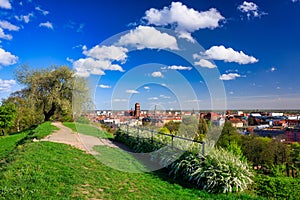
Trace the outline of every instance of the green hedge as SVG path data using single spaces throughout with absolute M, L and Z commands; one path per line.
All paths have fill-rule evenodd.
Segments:
M 131 136 L 127 134 L 123 131 L 119 129 L 119 130 L 116 131 L 115 136 L 115 140 L 124 144 L 134 151 L 138 153 L 147 153 L 155 151 L 159 149 L 164 146 L 163 144 L 158 141 L 157 142 L 154 138 L 152 141 L 150 139 L 144 138 L 137 138 L 133 136 Z
M 246 190 L 253 181 L 252 180 L 253 174 L 247 162 L 240 160 L 240 156 L 234 155 L 234 154 L 223 149 L 215 149 L 205 156 L 202 155 L 201 149 L 197 148 L 192 148 L 185 152 L 176 150 L 171 148 L 161 148 L 165 145 L 154 139 L 144 139 L 128 135 L 123 130 L 118 130 L 115 134 L 115 140 L 125 144 L 136 152 L 141 153 L 145 153 L 157 151 L 156 153 L 151 156 L 151 160 L 158 163 L 169 171 L 169 175 L 176 179 L 183 180 L 192 184 L 200 189 L 205 190 L 211 193 L 221 193 L 240 192 Z M 179 158 L 177 161 L 173 162 L 175 158 Z
M 256 186 L 256 193 L 260 196 L 264 196 L 269 198 L 280 199 L 295 199 L 295 200 L 300 198 L 300 179 L 298 178 L 284 177 L 273 177 L 262 175 L 257 175 L 255 180 Z

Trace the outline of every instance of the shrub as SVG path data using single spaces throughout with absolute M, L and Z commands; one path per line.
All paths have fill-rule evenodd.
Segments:
M 281 199 L 299 199 L 300 183 L 300 179 L 296 178 L 286 177 L 272 177 L 264 175 L 257 175 L 255 179 L 255 190 L 258 195 L 263 196 L 270 198 Z
M 222 149 L 213 149 L 208 155 L 204 156 L 199 153 L 186 152 L 178 161 L 171 165 L 171 170 L 170 174 L 177 178 L 179 177 L 185 180 L 190 181 L 198 187 L 212 193 L 217 193 L 238 192 L 246 190 L 248 186 L 253 182 L 252 179 L 253 175 L 249 166 L 246 161 L 241 161 L 239 156 L 235 155 L 231 152 L 226 151 Z
M 173 149 L 170 147 L 166 148 L 162 148 L 164 145 L 157 140 L 135 137 L 136 136 L 127 135 L 122 129 L 115 132 L 115 138 L 116 140 L 125 144 L 136 152 L 143 153 L 157 151 L 152 155 L 151 159 L 159 163 L 163 167 L 167 167 L 170 176 L 189 182 L 198 187 L 212 193 L 218 193 L 239 192 L 247 189 L 248 186 L 253 182 L 252 179 L 253 175 L 251 169 L 246 161 L 241 159 L 241 156 L 223 149 L 212 149 L 208 155 L 201 155 L 201 149 L 197 146 L 192 146 L 186 151 Z M 170 165 L 169 165 L 173 160 L 177 160 Z M 179 157 L 178 161 L 175 157 Z

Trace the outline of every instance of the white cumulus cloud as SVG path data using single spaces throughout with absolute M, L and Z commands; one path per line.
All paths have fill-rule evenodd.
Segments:
M 98 75 L 105 75 L 105 71 L 107 70 L 124 72 L 123 68 L 118 64 L 112 63 L 115 61 L 120 61 L 123 63 L 125 63 L 127 56 L 126 54 L 128 50 L 126 48 L 113 46 L 101 46 L 97 45 L 92 48 L 88 50 L 86 46 L 84 44 L 82 48 L 84 56 L 88 56 L 86 58 L 82 58 L 78 60 L 73 62 L 73 66 L 77 74 L 77 75 L 81 76 L 86 77 L 90 76 L 91 74 Z
M 170 99 L 172 97 L 167 96 L 162 94 L 163 95 L 158 96 L 165 99 Z
M 89 50 L 88 51 L 84 45 L 83 50 L 83 54 L 87 56 L 101 60 L 108 60 L 125 61 L 127 57 L 126 53 L 129 51 L 126 48 L 114 46 L 102 46 L 96 45 L 96 46 Z
M 114 99 L 111 101 L 116 102 L 128 102 L 130 100 L 126 99 Z
M 144 86 L 144 89 L 149 90 L 151 88 L 148 86 Z
M 266 15 L 267 13 L 260 11 L 258 5 L 252 2 L 249 2 L 245 1 L 240 5 L 238 6 L 238 10 L 242 11 L 241 12 L 246 14 L 248 19 L 250 19 L 251 15 L 253 17 L 261 17 L 262 15 Z
M 172 66 L 164 67 L 160 68 L 163 69 L 178 70 L 188 70 L 188 71 L 192 69 L 192 67 L 182 66 L 178 65 L 180 66 L 173 65 Z
M 185 4 L 184 6 L 181 2 L 172 2 L 171 5 L 160 10 L 153 8 L 146 11 L 143 19 L 147 21 L 148 25 L 165 26 L 171 25 L 179 35 L 179 37 L 184 38 L 190 41 L 195 42 L 191 35 L 191 33 L 197 30 L 206 28 L 213 29 L 219 27 L 219 22 L 225 19 L 215 8 L 212 8 L 207 11 L 200 12 L 192 8 L 188 8 Z
M 0 27 L 7 30 L 12 31 L 18 31 L 20 28 L 18 26 L 14 25 L 9 22 L 4 20 L 0 20 Z
M 202 53 L 202 55 L 208 58 L 208 59 L 217 60 L 222 60 L 226 62 L 235 62 L 241 64 L 245 64 L 254 63 L 258 62 L 258 59 L 254 58 L 256 57 L 246 55 L 243 51 L 236 51 L 231 48 L 225 48 L 225 47 L 221 45 L 222 46 L 214 46 Z
M 10 0 L 0 0 L 0 8 L 9 9 L 13 8 L 12 7 L 10 2 L 8 1 Z
M 30 22 L 30 18 L 34 16 L 33 13 L 29 13 L 28 15 L 15 16 L 15 18 L 19 21 L 24 21 L 25 23 L 29 23 Z
M 37 6 L 37 7 L 34 8 L 38 11 L 39 11 L 44 15 L 48 15 L 49 13 L 49 11 L 44 10 Z
M 17 62 L 18 58 L 18 57 L 14 55 L 9 52 L 6 51 L 0 47 L 0 66 L 3 65 L 1 66 L 6 66 L 15 64 Z
M 199 61 L 194 62 L 195 65 L 208 68 L 216 68 L 217 66 L 211 62 L 205 59 L 201 59 L 200 56 L 196 54 L 193 55 L 194 59 L 200 59 Z
M 135 90 L 126 90 L 126 93 L 133 94 L 138 94 L 139 92 Z
M 52 23 L 48 21 L 47 22 L 41 23 L 40 22 L 39 27 L 45 27 L 49 29 L 53 29 L 54 28 Z
M 151 101 L 152 100 L 158 100 L 158 97 L 151 97 L 147 99 Z
M 163 74 L 159 71 L 155 71 L 157 72 L 154 72 L 150 75 L 153 77 L 158 77 L 162 78 L 163 76 Z
M 100 85 L 97 86 L 104 89 L 108 89 L 112 87 L 109 85 L 100 84 Z
M 178 48 L 177 42 L 176 38 L 166 33 L 163 33 L 159 31 L 153 27 L 145 26 L 141 26 L 141 25 L 136 28 L 136 29 L 132 30 L 128 33 L 126 35 L 122 36 L 118 42 L 119 45 L 130 46 L 135 47 L 140 50 L 145 49 L 143 48 L 156 49 L 166 49 L 177 50 Z
M 237 78 L 237 77 L 241 77 L 241 75 L 237 73 L 231 73 L 227 74 L 223 74 L 218 78 L 221 80 L 233 80 Z
M 98 75 L 105 75 L 105 70 L 115 71 L 119 71 L 123 72 L 124 71 L 121 66 L 120 66 L 116 64 L 112 64 L 110 61 L 106 60 L 96 60 L 92 58 L 82 58 L 78 60 L 73 62 L 73 67 L 75 70 L 77 75 L 84 77 L 87 77 L 91 75 L 91 74 Z
M 13 85 L 16 85 L 16 81 L 14 80 L 2 80 L 0 77 L 0 92 L 10 92 Z
M 2 39 L 11 40 L 12 38 L 13 37 L 9 34 L 7 34 L 2 30 L 4 29 L 0 28 L 0 38 Z

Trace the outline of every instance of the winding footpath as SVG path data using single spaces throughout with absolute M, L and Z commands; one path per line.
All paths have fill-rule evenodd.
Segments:
M 90 136 L 74 132 L 69 128 L 65 126 L 60 122 L 54 122 L 51 124 L 59 128 L 60 129 L 56 131 L 50 135 L 39 141 L 47 141 L 61 143 L 68 144 L 74 147 L 82 150 L 94 155 L 99 153 L 95 151 L 94 152 L 93 147 L 99 145 L 104 145 L 115 148 L 120 148 L 120 147 L 112 143 L 110 140 L 106 139 L 101 139 L 97 137 L 93 136 Z

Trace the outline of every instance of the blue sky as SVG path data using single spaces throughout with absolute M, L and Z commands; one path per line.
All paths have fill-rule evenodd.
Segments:
M 27 65 L 33 68 L 48 67 L 52 65 L 66 65 L 76 70 L 77 74 L 89 79 L 94 102 L 98 109 L 130 109 L 136 102 L 140 102 L 142 109 L 154 109 L 155 105 L 160 109 L 300 109 L 299 67 L 300 59 L 299 39 L 300 25 L 300 0 L 279 0 L 275 2 L 268 1 L 206 0 L 171 1 L 163 0 L 141 1 L 128 1 L 114 0 L 108 1 L 86 0 L 53 0 L 49 1 L 35 0 L 0 0 L 0 98 L 5 98 L 12 92 L 23 88 L 14 79 L 14 72 L 19 65 Z

